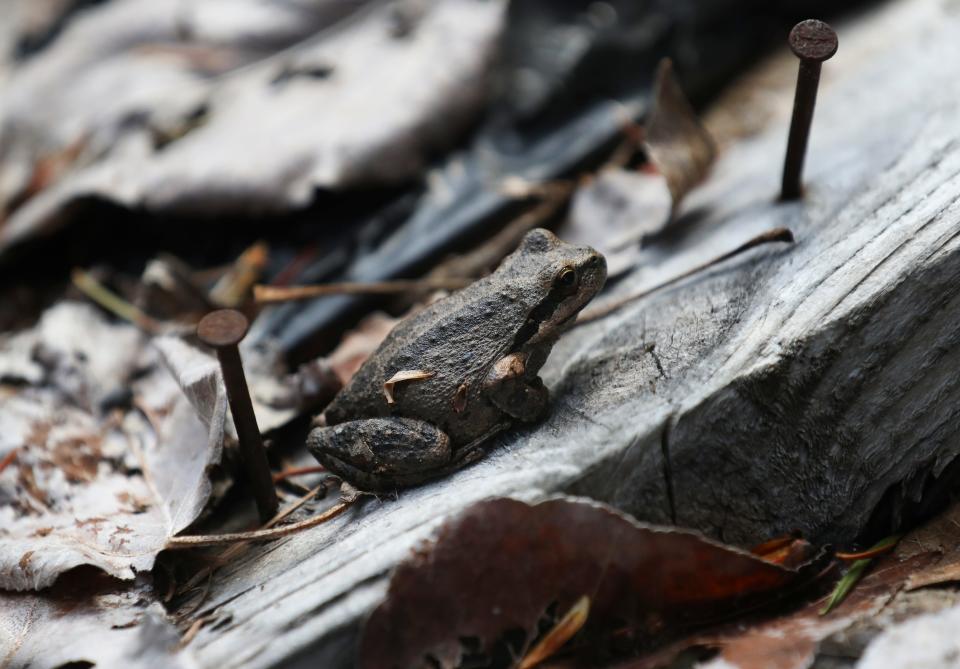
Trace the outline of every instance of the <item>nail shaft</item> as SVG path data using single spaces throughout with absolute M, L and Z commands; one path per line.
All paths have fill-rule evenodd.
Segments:
M 802 172 L 816 101 L 822 62 L 833 56 L 837 50 L 838 42 L 836 34 L 830 26 L 818 20 L 808 20 L 797 24 L 790 33 L 789 42 L 791 49 L 800 59 L 793 111 L 784 166 L 781 194 L 781 200 L 793 200 L 802 197 Z
M 276 513 L 279 505 L 272 479 L 265 450 L 246 381 L 238 345 L 245 335 L 248 327 L 247 319 L 238 311 L 226 309 L 210 313 L 199 323 L 197 332 L 200 339 L 216 350 L 238 439 L 242 465 L 254 495 L 261 521 L 268 522 Z

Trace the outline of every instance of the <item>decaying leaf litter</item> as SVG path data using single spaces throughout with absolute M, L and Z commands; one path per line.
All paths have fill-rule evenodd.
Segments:
M 165 541 L 200 517 L 219 532 L 232 523 L 213 519 L 236 502 L 235 463 L 230 462 L 232 431 L 214 362 L 190 341 L 176 336 L 148 339 L 136 327 L 80 303 L 63 302 L 46 312 L 47 332 L 40 327 L 4 339 L 3 376 L 13 423 L 17 426 L 3 460 L 7 475 L 16 473 L 17 501 L 43 520 L 44 525 L 25 523 L 19 530 L 38 542 L 51 538 L 38 559 L 23 549 L 15 565 L 4 565 L 13 588 L 49 586 L 57 575 L 79 564 L 94 565 L 121 579 L 148 570 Z M 281 430 L 329 398 L 336 387 L 331 368 L 345 381 L 350 369 L 322 361 L 289 377 L 282 374 L 269 353 L 249 354 L 253 393 L 261 428 Z M 154 272 L 149 279 L 165 293 L 164 311 L 120 273 L 106 274 L 105 283 L 144 314 L 165 314 L 160 323 L 188 331 L 197 314 L 197 296 L 189 285 L 210 286 L 209 277 L 192 271 L 173 258 L 179 278 L 171 282 L 171 272 Z M 34 653 L 28 639 L 46 624 L 42 608 L 61 595 L 55 587 L 35 595 L 11 595 L 15 610 L 31 611 L 4 634 L 15 641 L 4 661 L 15 662 Z M 78 143 L 58 156 L 44 157 L 13 199 L 18 210 L 57 180 L 82 149 Z M 147 629 L 164 613 L 147 602 L 163 599 L 172 603 L 184 593 L 159 598 L 155 587 L 127 590 L 125 605 L 135 612 L 118 627 Z M 321 79 L 330 76 L 328 65 L 288 66 L 276 80 L 282 87 L 302 76 Z M 702 637 L 690 645 L 721 647 L 725 657 L 738 658 L 736 648 L 757 648 L 748 638 L 741 647 L 724 635 Z M 134 343 L 107 349 L 96 345 L 98 327 L 122 329 Z M 230 624 L 230 616 L 205 614 L 182 622 L 189 637 L 202 628 Z M 232 303 L 225 295 L 244 295 L 244 289 L 201 292 L 200 307 Z M 118 503 L 81 519 L 89 497 L 98 497 L 114 491 Z M 927 573 L 911 563 L 878 585 L 885 598 L 899 586 L 900 572 Z M 57 331 L 57 317 L 90 323 L 72 337 Z M 67 587 L 75 577 L 92 582 L 95 591 L 101 582 L 82 569 L 65 574 L 57 583 Z M 169 627 L 149 649 L 165 653 L 173 648 Z M 175 444 L 203 444 L 190 458 L 167 450 Z M 290 508 L 312 495 L 288 491 Z M 950 575 L 949 561 L 943 561 L 942 576 L 926 576 L 930 583 Z M 118 642 L 120 657 L 140 642 Z M 571 646 L 553 649 L 561 654 L 578 648 L 575 634 Z M 542 223 L 533 217 L 517 221 L 524 227 Z M 580 181 L 561 198 L 590 186 Z M 63 653 L 96 654 L 103 651 L 86 648 Z M 636 144 L 636 136 L 626 131 L 623 142 Z M 809 657 L 815 643 L 808 639 L 804 657 Z M 635 239 L 651 231 L 627 230 Z M 357 354 L 340 356 L 354 366 Z M 324 504 L 305 515 L 321 516 Z M 49 426 L 41 423 L 50 414 L 57 417 Z M 223 273 L 235 285 L 249 284 Z M 237 260 L 234 276 L 245 275 Z M 571 608 L 554 610 L 554 620 Z M 664 220 L 674 214 L 672 203 Z M 190 661 L 182 652 L 177 661 Z M 70 519 L 81 521 L 70 529 Z M 855 590 L 865 597 L 869 589 Z

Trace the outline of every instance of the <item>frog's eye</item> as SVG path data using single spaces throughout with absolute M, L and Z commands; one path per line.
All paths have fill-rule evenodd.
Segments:
M 561 269 L 558 273 L 556 279 L 556 284 L 564 290 L 572 290 L 577 286 L 578 280 L 577 271 L 573 268 L 568 266 Z

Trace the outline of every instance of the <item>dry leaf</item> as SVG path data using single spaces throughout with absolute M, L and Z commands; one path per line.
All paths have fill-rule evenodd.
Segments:
M 651 161 L 665 178 L 672 197 L 672 214 L 676 213 L 684 196 L 705 178 L 716 157 L 716 150 L 714 142 L 699 120 L 683 93 L 674 75 L 671 60 L 663 59 L 658 68 L 655 86 L 653 110 L 646 125 L 645 146 Z
M 220 460 L 222 436 L 210 440 L 210 432 L 135 326 L 109 324 L 89 306 L 63 302 L 45 314 L 37 328 L 17 336 L 20 343 L 32 338 L 34 350 L 43 350 L 26 385 L 5 389 L 7 396 L 0 405 L 0 458 L 16 449 L 16 461 L 0 474 L 0 588 L 15 590 L 48 588 L 61 573 L 80 565 L 92 565 L 117 578 L 133 579 L 136 572 L 149 570 L 168 538 L 193 522 L 205 505 L 211 490 L 207 469 Z M 22 354 L 23 348 L 0 349 L 0 358 Z M 225 416 L 226 398 L 210 401 Z M 117 387 L 124 391 L 118 399 L 111 398 Z
M 796 536 L 786 535 L 765 542 L 752 548 L 750 552 L 767 561 L 789 567 L 797 567 L 809 561 L 814 553 L 814 549 L 810 543 Z
M 52 589 L 39 593 L 0 593 L 0 667 L 121 667 L 133 669 L 150 669 L 158 667 L 173 669 L 190 669 L 197 666 L 188 654 L 178 650 L 179 634 L 167 619 L 164 609 L 154 598 L 152 591 L 142 583 L 122 584 L 108 577 L 78 570 L 65 576 Z
M 465 653 L 477 660 L 496 654 L 505 634 L 517 629 L 526 635 L 521 647 L 511 647 L 511 652 L 520 654 L 535 641 L 538 624 L 548 610 L 567 611 L 584 595 L 590 597 L 590 615 L 581 632 L 583 652 L 608 647 L 615 631 L 620 642 L 632 647 L 664 642 L 681 629 L 769 599 L 801 581 L 811 570 L 785 568 L 690 532 L 643 525 L 605 505 L 571 498 L 554 499 L 534 505 L 503 498 L 477 503 L 441 527 L 435 542 L 421 550 L 394 572 L 386 600 L 372 613 L 363 632 L 359 667 L 405 667 L 433 663 L 441 667 L 457 667 Z M 472 639 L 465 647 L 460 640 Z
M 70 221 L 69 205 L 90 197 L 153 212 L 223 216 L 296 211 L 313 199 L 315 190 L 398 183 L 418 175 L 432 155 L 450 145 L 486 101 L 484 84 L 505 23 L 505 3 L 456 0 L 428 4 L 407 37 L 398 40 L 386 29 L 396 8 L 391 4 L 358 9 L 355 3 L 267 3 L 239 0 L 230 3 L 230 22 L 213 23 L 219 12 L 183 11 L 178 5 L 147 0 L 95 6 L 68 23 L 58 39 L 8 76 L 0 108 L 0 159 L 11 172 L 31 170 L 39 157 L 39 136 L 66 146 L 78 137 L 90 137 L 88 153 L 97 159 L 69 172 L 17 208 L 0 229 L 0 255 L 14 243 Z M 229 73 L 196 71 L 204 65 L 237 67 Z M 376 66 L 391 62 L 390 72 Z
M 670 61 L 666 59 L 660 62 L 655 86 L 653 109 L 647 122 L 644 147 L 655 170 L 633 171 L 621 169 L 605 169 L 575 193 L 569 219 L 559 232 L 568 241 L 591 244 L 607 257 L 609 276 L 616 276 L 630 269 L 639 259 L 638 243 L 658 233 L 676 215 L 684 196 L 705 178 L 716 157 L 716 150 L 713 140 L 698 119 L 675 79 Z
M 742 625 L 730 631 L 683 642 L 684 647 L 693 646 L 719 647 L 720 653 L 715 660 L 704 665 L 702 669 L 806 669 L 813 661 L 819 642 L 831 635 L 848 627 L 858 620 L 877 613 L 901 589 L 909 576 L 915 569 L 921 569 L 933 560 L 933 555 L 925 554 L 901 561 L 891 556 L 883 560 L 860 581 L 843 602 L 827 615 L 820 615 L 829 595 L 820 598 L 792 614 L 767 622 L 757 624 L 744 630 Z M 632 669 L 656 665 L 637 663 Z
M 435 372 L 423 370 L 402 370 L 397 372 L 383 384 L 384 393 L 388 404 L 394 404 L 395 400 L 393 394 L 395 386 L 400 383 L 420 381 L 435 377 Z

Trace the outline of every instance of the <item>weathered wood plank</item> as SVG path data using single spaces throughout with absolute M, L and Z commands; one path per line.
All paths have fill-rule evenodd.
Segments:
M 348 666 L 360 618 L 382 597 L 390 568 L 447 516 L 482 498 L 503 494 L 531 500 L 558 490 L 587 495 L 613 504 L 644 519 L 696 527 L 729 541 L 748 542 L 797 527 L 815 541 L 847 541 L 864 529 L 887 490 L 916 491 L 960 453 L 957 364 L 960 360 L 960 107 L 960 19 L 956 5 L 924 0 L 895 3 L 840 34 L 840 53 L 826 67 L 807 165 L 808 198 L 797 204 L 776 204 L 787 117 L 782 103 L 763 111 L 774 116 L 766 131 L 727 146 L 708 184 L 690 196 L 673 238 L 643 251 L 644 265 L 616 287 L 615 295 L 655 284 L 775 226 L 790 226 L 799 241 L 790 248 L 756 252 L 572 333 L 555 350 L 545 374 L 554 394 L 554 412 L 542 426 L 507 436 L 487 459 L 449 479 L 361 505 L 331 524 L 251 552 L 215 576 L 208 602 L 197 615 L 220 610 L 231 622 L 200 633 L 189 647 L 203 666 Z M 791 67 L 780 85 L 789 105 Z M 889 35 L 894 29 L 902 48 L 892 53 Z

